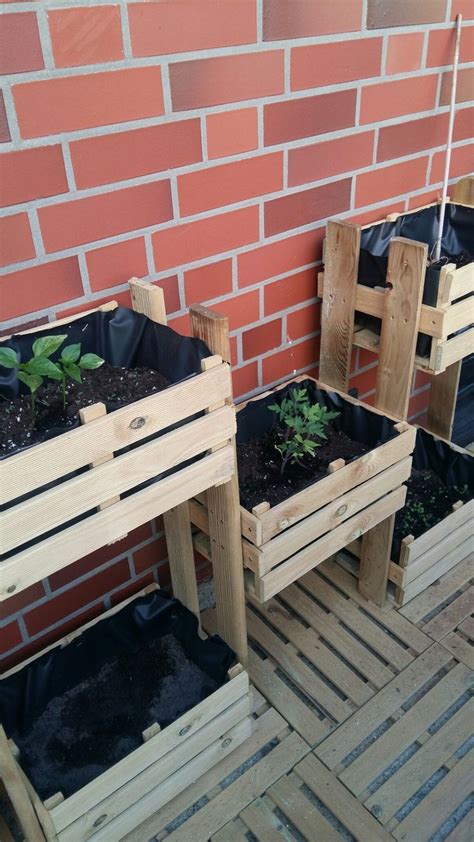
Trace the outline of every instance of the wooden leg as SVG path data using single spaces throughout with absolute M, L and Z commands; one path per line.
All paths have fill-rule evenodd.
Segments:
M 45 842 L 45 837 L 38 819 L 34 810 L 29 796 L 10 751 L 4 729 L 0 725 L 0 775 L 26 839 L 30 842 Z
M 164 514 L 164 523 L 173 592 L 174 596 L 178 599 L 199 618 L 200 614 L 198 597 L 190 519 L 188 502 L 184 502 Z
M 217 629 L 222 638 L 234 649 L 241 664 L 247 665 L 247 648 L 244 587 L 239 497 L 237 480 L 235 476 L 223 485 L 209 489 L 207 493 L 208 505 L 210 542 L 213 567 L 216 602 Z
M 365 533 L 362 537 L 359 576 L 359 592 L 367 599 L 382 607 L 385 601 L 388 579 L 391 547 L 395 518 L 395 514 L 393 514 Z
M 459 360 L 446 368 L 444 372 L 432 377 L 427 420 L 427 429 L 445 439 L 451 439 L 455 413 L 462 360 Z

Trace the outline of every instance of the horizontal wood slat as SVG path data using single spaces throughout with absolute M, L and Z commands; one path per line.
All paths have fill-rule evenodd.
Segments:
M 13 507 L 0 514 L 0 552 L 5 553 L 94 508 L 107 499 L 111 489 L 120 494 L 169 470 L 233 436 L 235 432 L 235 411 L 228 406 L 198 419 L 80 475 Z
M 0 462 L 0 504 L 4 504 L 33 490 L 94 462 L 111 453 L 139 441 L 189 417 L 226 398 L 231 392 L 230 369 L 227 364 L 223 364 L 107 415 L 80 428 L 72 430 L 23 452 L 10 456 Z M 144 419 L 145 423 L 132 425 L 136 419 Z

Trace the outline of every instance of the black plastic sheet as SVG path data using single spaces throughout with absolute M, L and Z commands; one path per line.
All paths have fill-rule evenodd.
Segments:
M 413 468 L 417 470 L 432 470 L 446 485 L 467 486 L 474 495 L 474 458 L 467 453 L 460 452 L 450 447 L 448 443 L 436 438 L 428 432 L 418 428 L 415 449 L 413 455 Z

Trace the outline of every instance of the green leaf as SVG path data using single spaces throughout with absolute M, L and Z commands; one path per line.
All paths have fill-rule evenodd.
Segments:
M 84 369 L 88 369 L 93 370 L 98 368 L 104 363 L 104 359 L 95 354 L 91 353 L 87 353 L 80 358 L 79 362 L 79 366 Z
M 43 383 L 43 378 L 38 375 L 31 375 L 23 371 L 18 371 L 18 379 L 22 382 L 29 388 L 32 393 L 36 392 Z
M 80 384 L 82 382 L 82 378 L 81 371 L 79 367 L 76 363 L 73 362 L 69 363 L 64 363 L 64 370 L 67 375 Z
M 7 368 L 17 368 L 19 365 L 16 352 L 10 348 L 0 348 L 0 366 Z
M 80 356 L 81 347 L 80 343 L 70 345 L 66 346 L 62 351 L 61 356 L 61 361 L 68 363 L 76 363 Z
M 62 343 L 67 339 L 67 335 L 60 335 L 54 336 L 39 337 L 33 344 L 32 349 L 35 357 L 41 356 L 44 357 L 49 357 L 58 350 Z
M 33 357 L 33 358 L 26 363 L 22 365 L 22 370 L 31 375 L 45 376 L 55 380 L 62 380 L 62 373 L 60 368 L 54 363 L 46 357 L 41 356 Z

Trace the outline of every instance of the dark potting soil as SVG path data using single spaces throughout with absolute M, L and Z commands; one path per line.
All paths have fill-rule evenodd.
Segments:
M 473 497 L 468 486 L 447 486 L 437 474 L 428 469 L 420 471 L 414 469 L 407 483 L 407 495 L 405 507 L 397 512 L 395 522 L 392 550 L 392 558 L 399 558 L 401 540 L 408 535 L 412 535 L 416 538 L 423 534 L 442 520 L 451 512 L 453 504 L 460 500 L 466 502 Z
M 274 506 L 322 478 L 326 475 L 329 463 L 339 458 L 343 458 L 347 461 L 368 452 L 370 448 L 364 444 L 350 439 L 344 432 L 335 430 L 329 425 L 326 429 L 327 440 L 318 447 L 314 457 L 305 457 L 304 465 L 288 463 L 282 476 L 281 471 L 281 457 L 275 446 L 279 439 L 277 427 L 260 437 L 237 444 L 237 455 L 241 504 L 248 510 L 262 502 L 267 502 Z
M 467 265 L 474 261 L 474 253 L 466 251 L 461 252 L 452 256 L 442 258 L 438 261 L 430 264 L 432 267 L 441 267 L 447 263 L 454 263 L 457 268 Z
M 176 636 L 169 634 L 143 644 L 134 651 L 115 657 L 102 667 L 99 672 L 50 701 L 46 708 L 27 732 L 12 735 L 20 749 L 23 767 L 43 800 L 60 791 L 67 797 L 101 774 L 143 743 L 142 731 L 157 721 L 162 729 L 217 689 L 219 684 L 188 658 Z
M 100 368 L 93 370 L 85 370 L 82 374 L 82 384 L 69 380 L 67 386 L 67 405 L 64 411 L 61 388 L 57 381 L 46 381 L 37 393 L 35 423 L 32 422 L 30 394 L 21 396 L 12 401 L 0 401 L 0 455 L 7 455 L 21 448 L 39 443 L 49 437 L 47 432 L 54 429 L 66 430 L 77 424 L 80 409 L 100 401 L 118 408 L 166 388 L 170 383 L 158 372 L 147 367 L 130 369 L 110 366 L 106 361 Z

